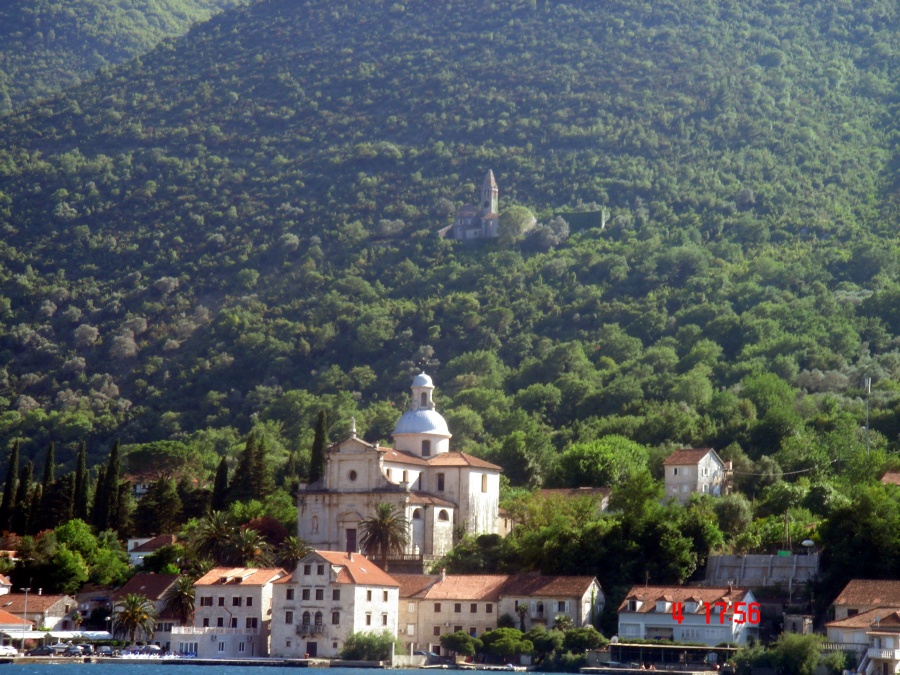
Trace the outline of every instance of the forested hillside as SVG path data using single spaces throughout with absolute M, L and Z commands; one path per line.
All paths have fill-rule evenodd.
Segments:
M 184 34 L 194 23 L 205 20 L 223 8 L 238 4 L 242 0 L 9 0 L 0 5 L 0 116 L 23 106 L 26 102 L 44 98 L 91 77 L 101 68 L 115 65 L 148 51 L 166 37 Z
M 346 429 L 351 413 L 368 439 L 387 439 L 405 396 L 414 362 L 427 361 L 458 448 L 497 460 L 516 484 L 577 481 L 556 463 L 567 444 L 616 433 L 660 449 L 679 444 L 713 445 L 750 474 L 814 469 L 814 477 L 845 473 L 871 478 L 897 444 L 900 379 L 900 287 L 897 282 L 895 129 L 900 26 L 897 3 L 809 1 L 536 2 L 267 0 L 220 14 L 183 37 L 56 98 L 0 120 L 0 397 L 0 439 L 22 438 L 22 456 L 33 457 L 53 439 L 60 460 L 71 463 L 77 443 L 87 441 L 90 464 L 104 457 L 116 436 L 126 443 L 175 440 L 200 449 L 233 452 L 250 426 L 265 426 L 276 462 L 293 453 L 302 473 L 318 409 L 327 408 L 332 439 Z M 531 236 L 467 247 L 436 237 L 491 168 L 499 181 L 501 211 L 516 203 L 533 209 L 543 224 Z M 606 228 L 579 226 L 548 228 L 556 213 L 609 210 Z M 873 377 L 871 454 L 865 454 L 862 380 Z

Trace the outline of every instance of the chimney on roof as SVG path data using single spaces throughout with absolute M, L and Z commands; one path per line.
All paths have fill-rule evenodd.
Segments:
M 42 594 L 42 588 L 39 588 L 38 591 L 38 595 L 41 596 Z
M 734 588 L 733 582 L 731 581 L 729 581 L 728 590 L 730 596 L 733 592 Z
M 441 568 L 441 580 L 442 582 L 445 581 L 446 577 L 446 570 L 445 568 Z
M 350 561 L 352 562 L 353 560 L 353 551 L 351 550 L 352 551 L 348 551 L 348 556 Z

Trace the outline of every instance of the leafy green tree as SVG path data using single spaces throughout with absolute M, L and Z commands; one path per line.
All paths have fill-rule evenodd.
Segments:
M 482 642 L 476 638 L 461 630 L 454 633 L 445 634 L 440 636 L 440 642 L 443 649 L 461 656 L 471 657 L 482 648 Z
M 822 636 L 813 634 L 805 635 L 790 633 L 782 633 L 774 644 L 769 648 L 771 660 L 780 674 L 789 675 L 813 675 L 820 662 L 823 639 Z
M 409 540 L 409 524 L 405 516 L 391 504 L 383 502 L 377 505 L 372 516 L 362 520 L 360 524 L 361 531 L 360 544 L 368 556 L 376 556 L 382 569 L 387 570 L 388 558 L 391 553 L 400 554 L 405 550 Z
M 320 410 L 317 417 L 310 465 L 309 480 L 310 484 L 317 482 L 324 474 L 326 469 L 326 446 L 327 442 L 326 433 L 326 418 L 324 410 Z
M 739 493 L 734 493 L 720 497 L 714 501 L 713 507 L 721 531 L 728 536 L 733 537 L 741 534 L 749 527 L 753 517 L 752 506 L 745 496 Z
M 581 653 L 588 650 L 601 648 L 606 646 L 609 641 L 592 626 L 583 626 L 585 627 L 573 628 L 565 633 L 564 642 L 565 649 L 574 653 Z
M 146 536 L 153 536 L 177 531 L 182 519 L 182 503 L 173 480 L 165 478 L 161 478 L 154 482 L 138 503 L 134 517 L 134 524 L 137 532 Z
M 342 659 L 362 661 L 382 661 L 390 658 L 392 646 L 397 647 L 397 638 L 386 630 L 380 633 L 371 632 L 359 633 L 351 633 L 345 641 L 341 648 L 340 655 Z
M 524 654 L 529 654 L 533 652 L 534 648 L 533 644 L 525 638 L 523 632 L 514 628 L 499 628 L 484 634 L 481 639 L 484 651 L 497 658 L 507 661 Z
M 124 638 L 133 644 L 136 640 L 151 639 L 156 625 L 156 612 L 152 603 L 146 596 L 130 593 L 113 607 L 113 634 Z
M 2 499 L 0 502 L 0 531 L 6 532 L 11 530 L 13 521 L 13 512 L 17 483 L 19 469 L 18 465 L 19 453 L 19 442 L 15 440 L 9 454 L 6 476 L 4 484 Z
M 527 233 L 536 226 L 536 219 L 533 213 L 525 207 L 519 206 L 512 206 L 500 214 L 498 225 L 498 240 L 501 245 L 505 247 L 511 246 L 522 240 Z
M 564 485 L 572 487 L 592 486 L 597 487 L 606 487 L 617 486 L 624 482 L 636 471 L 647 465 L 649 455 L 646 447 L 617 435 L 611 435 L 591 442 L 572 445 L 563 452 L 560 458 L 559 467 L 560 482 Z

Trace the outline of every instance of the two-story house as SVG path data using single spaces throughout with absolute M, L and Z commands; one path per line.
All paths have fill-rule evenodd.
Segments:
M 337 657 L 343 644 L 352 633 L 389 631 L 392 636 L 397 634 L 398 582 L 362 554 L 350 552 L 314 551 L 300 561 L 293 574 L 278 580 L 274 585 L 271 655 L 288 658 Z
M 713 647 L 722 643 L 745 644 L 750 636 L 758 637 L 759 619 L 759 606 L 750 590 L 730 587 L 634 586 L 618 608 L 618 633 L 620 641 L 627 642 L 629 638 L 648 639 L 663 639 L 679 642 L 699 642 Z
M 201 658 L 242 658 L 268 656 L 274 582 L 289 575 L 283 568 L 214 568 L 195 582 L 195 613 L 193 626 L 172 626 L 171 636 L 176 652 L 195 654 Z
M 585 576 L 555 576 L 535 574 L 510 575 L 501 589 L 500 614 L 509 614 L 516 618 L 519 626 L 524 624 L 526 631 L 537 624 L 552 628 L 557 617 L 564 617 L 570 620 L 574 628 L 593 624 L 595 619 L 602 611 L 605 604 L 605 598 L 599 583 L 595 577 Z
M 681 449 L 674 452 L 663 462 L 665 489 L 666 496 L 674 498 L 681 504 L 687 503 L 693 493 L 709 494 L 718 496 L 726 493 L 731 469 L 730 463 L 724 462 L 712 448 L 702 449 Z
M 891 608 L 900 609 L 900 580 L 876 580 L 854 579 L 849 581 L 833 603 L 835 620 L 845 619 L 876 608 Z
M 8 593 L 0 596 L 0 609 L 32 623 L 36 630 L 57 631 L 69 631 L 75 628 L 71 617 L 78 609 L 77 601 L 73 596 L 56 594 L 43 594 L 39 589 L 38 592 L 22 593 Z

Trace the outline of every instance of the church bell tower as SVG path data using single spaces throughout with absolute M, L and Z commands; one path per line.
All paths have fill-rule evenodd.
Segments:
M 485 177 L 482 189 L 481 212 L 482 216 L 498 213 L 498 187 L 494 177 L 493 171 L 490 169 Z

